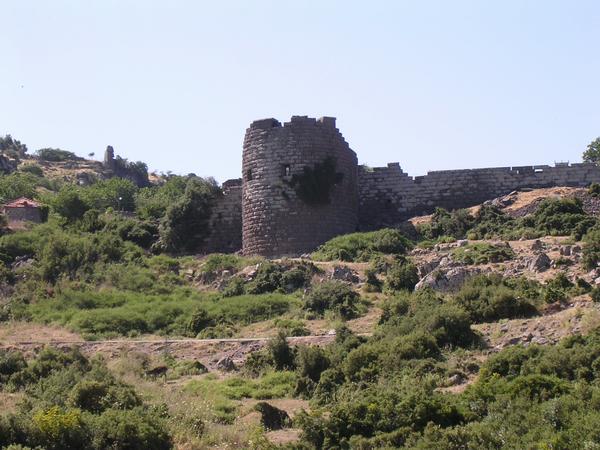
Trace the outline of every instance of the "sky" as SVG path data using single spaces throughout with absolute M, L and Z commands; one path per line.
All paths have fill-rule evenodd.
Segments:
M 0 0 L 0 135 L 10 134 L 28 146 L 30 152 L 43 147 L 60 148 L 100 159 L 108 144 L 122 157 L 146 162 L 151 170 L 215 177 L 219 181 L 240 177 L 242 144 L 245 130 L 254 119 L 273 117 L 285 122 L 293 115 L 337 116 L 337 125 L 362 163 L 374 167 L 397 161 L 409 175 L 422 175 L 432 170 L 578 162 L 588 143 L 600 135 L 600 2 L 579 0 L 428 1 L 276 0 L 163 1 L 141 0 Z

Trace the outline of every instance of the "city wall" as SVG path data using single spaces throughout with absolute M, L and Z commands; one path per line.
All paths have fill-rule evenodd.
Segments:
M 583 187 L 595 182 L 600 183 L 600 167 L 594 164 L 582 163 L 575 164 L 559 163 L 554 166 L 541 165 L 537 166 L 504 167 L 457 170 L 433 171 L 423 176 L 412 177 L 403 172 L 398 163 L 391 163 L 384 167 L 371 168 L 359 167 L 359 225 L 361 229 L 372 229 L 394 225 L 412 216 L 431 213 L 438 206 L 449 210 L 472 206 L 519 189 L 559 186 Z

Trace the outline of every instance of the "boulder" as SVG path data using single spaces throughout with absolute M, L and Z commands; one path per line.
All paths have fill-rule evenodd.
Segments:
M 344 281 L 352 283 L 359 283 L 359 278 L 356 273 L 351 269 L 347 267 L 343 266 L 335 266 L 332 273 L 329 277 L 333 280 L 337 280 Z
M 567 245 L 560 248 L 560 255 L 565 256 L 571 256 L 572 252 L 572 247 L 569 245 Z
M 233 361 L 230 357 L 222 357 L 216 364 L 216 368 L 219 370 L 226 372 L 230 372 L 236 370 L 236 367 Z
M 532 258 L 529 262 L 528 267 L 530 271 L 537 272 L 542 272 L 548 269 L 551 265 L 551 261 L 549 257 L 544 253 L 540 253 Z
M 536 239 L 532 244 L 531 246 L 531 250 L 534 251 L 542 251 L 544 247 L 544 244 L 538 239 Z
M 456 267 L 450 269 L 446 272 L 439 270 L 434 271 L 419 281 L 415 287 L 415 290 L 423 289 L 428 287 L 432 289 L 445 292 L 458 290 L 464 283 L 466 279 L 481 272 L 480 270 L 475 268 L 471 269 L 467 269 L 464 267 Z

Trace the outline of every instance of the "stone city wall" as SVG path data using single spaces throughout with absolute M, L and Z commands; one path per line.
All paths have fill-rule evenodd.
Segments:
M 432 213 L 435 207 L 442 207 L 448 210 L 472 206 L 522 188 L 539 188 L 557 186 L 585 187 L 594 182 L 600 182 L 600 168 L 594 164 L 582 163 L 575 164 L 559 163 L 554 166 L 543 165 L 539 166 L 506 167 L 439 171 L 430 172 L 424 176 L 411 177 L 404 173 L 398 163 L 391 163 L 386 166 L 371 169 L 359 167 L 359 223 L 361 229 L 372 229 L 394 225 L 412 216 Z
M 216 252 L 225 253 L 233 253 L 242 249 L 242 179 L 233 179 L 223 183 L 222 188 L 222 192 L 216 199 L 211 211 L 210 226 L 211 233 L 200 250 L 201 253 L 212 253 Z

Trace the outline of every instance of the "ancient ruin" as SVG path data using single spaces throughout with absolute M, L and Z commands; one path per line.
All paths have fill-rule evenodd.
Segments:
M 409 217 L 430 213 L 437 207 L 452 209 L 468 207 L 519 189 L 560 186 L 583 187 L 600 180 L 600 167 L 590 163 L 558 163 L 553 166 L 549 165 L 434 171 L 424 176 L 412 177 L 402 171 L 399 163 L 391 163 L 384 167 L 369 168 L 359 165 L 356 156 L 337 128 L 333 117 L 311 118 L 304 116 L 293 116 L 290 121 L 283 124 L 272 118 L 254 121 L 246 131 L 243 148 L 242 178 L 223 183 L 222 194 L 215 203 L 210 223 L 212 231 L 202 251 L 209 252 L 230 252 L 242 250 L 244 254 L 257 254 L 271 257 L 299 255 L 312 250 L 334 236 L 355 231 L 397 226 Z

